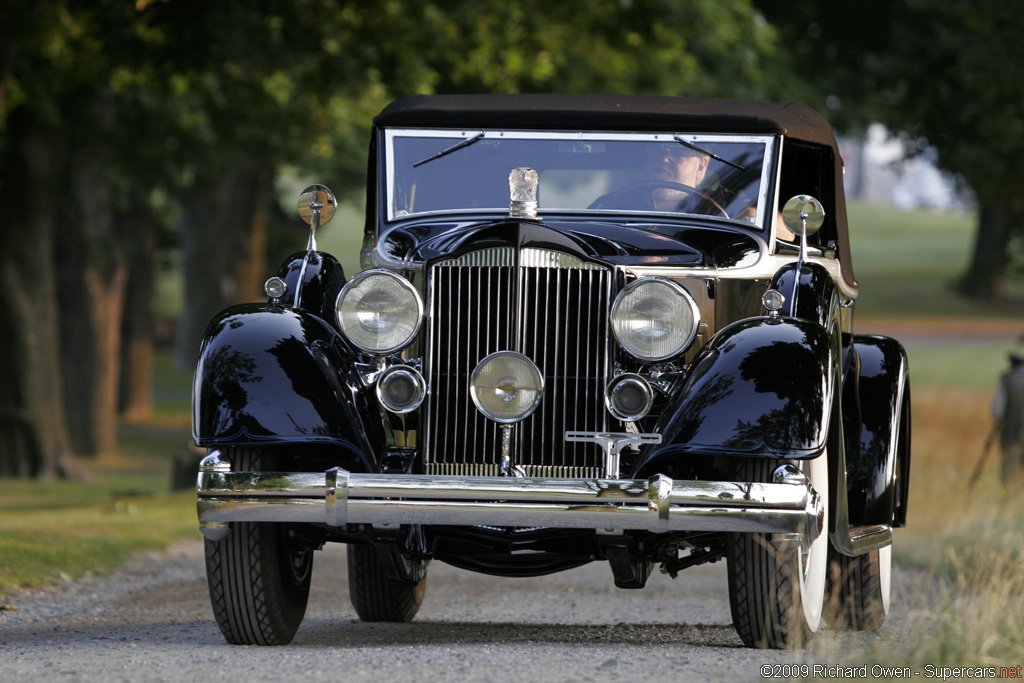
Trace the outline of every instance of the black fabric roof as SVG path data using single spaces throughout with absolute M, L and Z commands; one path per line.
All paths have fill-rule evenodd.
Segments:
M 796 103 L 747 100 L 653 96 L 523 94 L 488 94 L 484 95 L 413 95 L 399 99 L 387 106 L 373 121 L 377 126 L 396 127 L 402 126 L 472 128 L 538 128 L 572 130 L 616 130 L 767 134 L 782 134 L 809 142 L 835 147 L 833 132 L 826 120 L 812 108 Z

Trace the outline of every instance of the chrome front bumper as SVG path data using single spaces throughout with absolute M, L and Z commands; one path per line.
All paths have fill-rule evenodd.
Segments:
M 197 481 L 199 526 L 206 537 L 215 540 L 226 535 L 229 522 L 276 522 L 317 523 L 341 527 L 347 524 L 370 524 L 386 527 L 404 524 L 573 528 L 611 530 L 755 532 L 781 534 L 807 544 L 824 529 L 824 506 L 805 476 L 790 464 L 778 467 L 771 483 L 704 481 L 674 481 L 660 474 L 648 479 L 578 479 L 362 474 L 334 468 L 322 473 L 296 472 L 231 472 L 229 462 L 216 450 L 202 461 Z

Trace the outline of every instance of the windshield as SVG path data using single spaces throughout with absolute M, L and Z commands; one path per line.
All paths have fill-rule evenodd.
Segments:
M 510 131 L 387 130 L 386 135 L 386 188 L 389 220 L 433 212 L 508 212 L 509 203 L 508 173 L 517 167 L 530 167 L 539 173 L 538 203 L 540 215 L 567 212 L 592 211 L 626 213 L 698 214 L 758 226 L 764 225 L 771 136 L 704 135 L 677 133 L 652 134 L 556 133 Z

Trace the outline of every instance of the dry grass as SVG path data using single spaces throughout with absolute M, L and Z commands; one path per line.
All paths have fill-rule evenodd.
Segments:
M 900 597 L 897 612 L 910 605 L 910 614 L 893 614 L 890 619 L 903 620 L 904 626 L 852 641 L 830 642 L 810 656 L 835 657 L 851 666 L 879 663 L 891 666 L 908 666 L 924 675 L 925 666 L 1014 667 L 1024 661 L 1024 565 L 1020 554 L 1024 543 L 1024 489 L 1002 486 L 998 474 L 998 450 L 992 451 L 979 482 L 968 492 L 968 482 L 981 455 L 991 424 L 988 392 L 960 389 L 928 388 L 914 392 L 912 468 L 908 527 L 895 531 L 894 561 L 911 571 L 912 581 L 893 590 Z
M 957 389 L 931 388 L 915 391 L 913 411 L 913 445 L 908 528 L 897 532 L 896 558 L 904 565 L 920 568 L 953 568 L 955 558 L 973 554 L 977 548 L 999 551 L 1017 549 L 1024 534 L 1021 523 L 1024 518 L 1024 490 L 1015 486 L 1004 487 L 999 479 L 999 454 L 997 446 L 991 449 L 980 479 L 972 488 L 968 488 L 972 474 L 981 457 L 992 423 L 988 410 L 990 397 L 988 393 Z

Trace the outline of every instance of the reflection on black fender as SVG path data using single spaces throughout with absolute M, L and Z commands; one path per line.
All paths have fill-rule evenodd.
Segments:
M 851 386 L 856 392 L 844 392 L 847 480 L 850 493 L 849 508 L 850 524 L 857 525 L 894 523 L 899 525 L 905 522 L 906 499 L 897 500 L 897 495 L 905 494 L 909 470 L 909 414 L 909 385 L 906 353 L 898 341 L 887 337 L 858 335 L 853 340 L 859 361 L 857 381 Z M 897 468 L 899 477 L 903 482 L 902 491 L 896 492 Z
M 295 309 L 257 304 L 248 304 L 227 309 L 214 319 L 208 329 L 202 348 L 193 389 L 193 436 L 199 446 L 207 447 L 250 443 L 329 442 L 343 446 L 365 462 L 369 462 L 370 450 L 350 391 L 341 378 L 344 363 L 338 334 L 319 318 Z
M 792 318 L 754 318 L 738 322 L 720 331 L 696 359 L 694 367 L 675 404 L 667 409 L 655 429 L 664 436 L 662 445 L 651 450 L 637 469 L 657 468 L 656 459 L 683 453 L 693 453 L 808 458 L 821 454 L 825 448 L 833 397 L 836 358 L 832 339 L 826 329 L 816 323 Z

